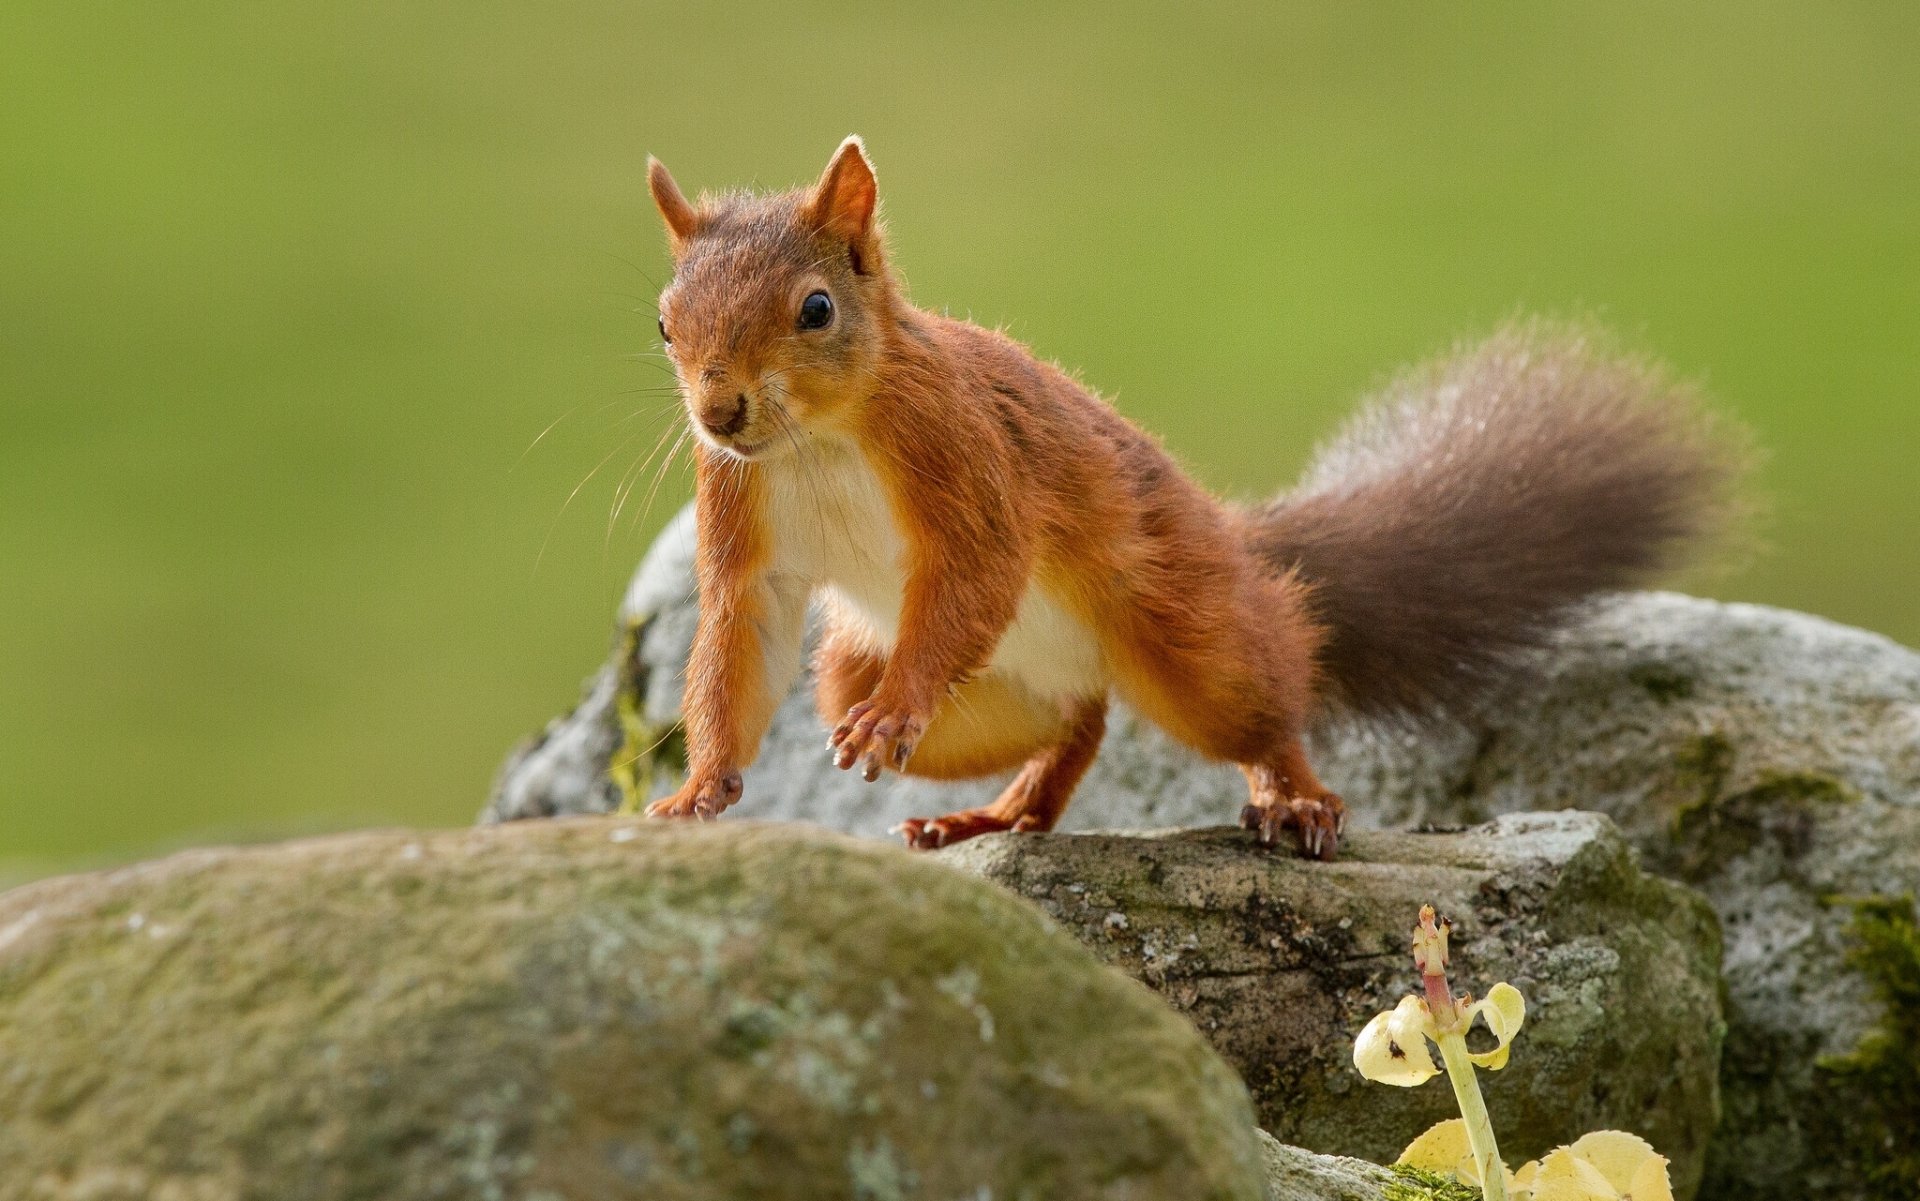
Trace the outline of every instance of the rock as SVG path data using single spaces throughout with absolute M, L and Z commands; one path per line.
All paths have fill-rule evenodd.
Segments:
M 1266 1182 L 1246 1090 L 1188 1023 L 1010 895 L 927 858 L 815 830 L 739 823 L 705 826 L 587 820 L 461 832 L 363 834 L 256 849 L 195 852 L 142 867 L 31 884 L 0 899 L 0 1197 L 52 1201 L 298 1201 L 345 1198 L 660 1199 L 1261 1198 Z
M 1920 1070 L 1878 1052 L 1920 1027 L 1920 1005 L 1899 988 L 1903 934 L 1914 926 L 1913 894 L 1920 891 L 1920 656 L 1883 638 L 1796 613 L 1661 594 L 1632 594 L 1605 601 L 1538 661 L 1536 679 L 1460 725 L 1416 731 L 1329 730 L 1315 742 L 1322 774 L 1345 795 L 1356 827 L 1478 822 L 1498 813 L 1541 808 L 1592 808 L 1612 815 L 1652 869 L 1698 885 L 1724 921 L 1729 1028 L 1722 1130 L 1709 1165 L 1707 1196 L 1770 1199 L 1847 1197 L 1862 1175 L 1887 1174 L 1900 1197 L 1920 1195 Z M 614 686 L 598 692 L 506 770 L 486 820 L 611 807 L 621 790 L 582 787 L 605 776 L 605 759 L 587 729 L 639 765 L 631 792 L 664 791 L 675 770 L 679 678 L 692 630 L 691 520 L 683 514 L 655 545 L 626 599 Z M 890 779 L 871 786 L 829 768 L 805 679 L 780 710 L 760 763 L 748 773 L 743 815 L 803 819 L 879 836 L 900 820 L 982 802 L 1000 782 L 942 785 Z M 1208 825 L 1231 819 L 1244 799 L 1238 772 L 1201 763 L 1121 707 L 1063 829 Z
M 1723 919 L 1728 1030 L 1722 1073 L 1723 1122 L 1713 1142 L 1703 1196 L 1746 1200 L 1920 1196 L 1920 937 L 1916 937 L 1914 895 L 1920 888 L 1920 655 L 1875 635 L 1798 613 L 1647 594 L 1607 606 L 1542 663 L 1540 683 L 1443 737 L 1348 736 L 1335 746 L 1330 774 L 1370 820 L 1385 823 L 1468 822 L 1527 808 L 1574 806 L 1612 814 L 1652 869 L 1698 887 Z
M 1270 1201 L 1385 1201 L 1388 1188 L 1396 1179 L 1392 1172 L 1378 1165 L 1354 1159 L 1320 1155 L 1283 1144 L 1264 1131 L 1259 1135 L 1268 1181 Z M 1416 1195 L 1398 1201 L 1428 1201 Z
M 1455 987 L 1479 994 L 1503 979 L 1528 997 L 1529 1016 L 1506 1070 L 1482 1077 L 1503 1150 L 1515 1165 L 1597 1128 L 1632 1129 L 1671 1159 L 1677 1196 L 1691 1196 L 1714 1124 L 1720 1029 L 1717 924 L 1705 903 L 1687 889 L 1642 874 L 1613 823 L 1594 813 L 1511 816 L 1456 834 L 1355 833 L 1336 863 L 1322 864 L 1261 850 L 1241 831 L 1227 828 L 1147 834 L 991 835 L 937 853 L 940 860 L 982 875 L 1033 901 L 1104 960 L 1141 979 L 1189 1017 L 1248 1082 L 1262 1125 L 1282 1141 L 1315 1151 L 1390 1163 L 1418 1133 L 1458 1112 L 1444 1080 L 1409 1090 L 1367 1083 L 1351 1065 L 1353 1038 L 1368 1019 L 1419 988 L 1408 939 L 1422 903 L 1452 918 Z

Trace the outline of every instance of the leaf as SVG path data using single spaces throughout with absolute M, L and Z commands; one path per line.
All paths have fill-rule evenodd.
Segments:
M 1618 1195 L 1603 1183 L 1596 1188 L 1583 1181 L 1572 1179 L 1562 1179 L 1543 1182 L 1538 1181 L 1530 1195 L 1533 1201 L 1617 1201 Z
M 1623 1196 L 1631 1201 L 1674 1201 L 1668 1172 L 1669 1160 L 1656 1154 L 1651 1156 L 1637 1168 Z
M 1648 1159 L 1658 1159 L 1651 1145 L 1641 1138 L 1628 1132 L 1608 1130 L 1589 1133 L 1573 1143 L 1567 1148 L 1573 1155 L 1594 1165 L 1617 1192 L 1628 1192 L 1638 1170 Z
M 1596 1166 L 1564 1147 L 1551 1152 L 1540 1161 L 1532 1179 L 1531 1195 L 1534 1201 L 1617 1201 L 1619 1194 Z
M 1443 1174 L 1453 1174 L 1462 1157 L 1471 1160 L 1471 1148 L 1465 1120 L 1458 1118 L 1439 1122 L 1417 1137 L 1402 1153 L 1396 1162 L 1427 1171 Z
M 1453 1179 L 1480 1188 L 1483 1183 L 1473 1156 L 1469 1132 L 1464 1119 L 1454 1118 L 1435 1124 L 1409 1144 L 1396 1163 Z M 1514 1173 L 1502 1167 L 1511 1192 L 1514 1186 Z
M 1512 1183 L 1515 1189 L 1524 1192 L 1531 1192 L 1534 1180 L 1539 1168 L 1539 1160 L 1526 1162 L 1517 1172 L 1512 1174 Z

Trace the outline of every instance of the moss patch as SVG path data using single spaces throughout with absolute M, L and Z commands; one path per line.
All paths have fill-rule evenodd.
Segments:
M 1395 1178 L 1384 1187 L 1385 1201 L 1481 1201 L 1483 1191 L 1453 1179 L 1404 1164 L 1393 1164 L 1388 1169 Z
M 645 692 L 649 674 L 640 654 L 641 642 L 652 620 L 651 616 L 630 621 L 623 630 L 615 659 L 617 666 L 616 710 L 621 740 L 608 764 L 608 776 L 619 793 L 619 813 L 632 814 L 646 803 L 658 779 L 684 775 L 688 766 L 684 729 L 680 722 L 654 723 L 645 717 Z
M 1858 799 L 1858 794 L 1836 777 L 1814 772 L 1767 773 L 1751 788 L 1736 795 L 1733 800 L 1766 804 L 1813 806 L 1850 803 Z
M 1675 755 L 1674 764 L 1677 786 L 1692 798 L 1676 811 L 1674 819 L 1676 832 L 1680 832 L 1704 810 L 1711 806 L 1723 795 L 1734 758 L 1733 745 L 1723 734 L 1711 733 L 1688 740 Z
M 1656 701 L 1663 704 L 1692 698 L 1695 692 L 1695 682 L 1691 677 L 1666 664 L 1658 663 L 1649 663 L 1633 667 L 1626 673 L 1628 680 L 1646 690 Z
M 1804 771 L 1761 773 L 1751 786 L 1731 791 L 1736 754 L 1731 741 L 1717 732 L 1690 739 L 1674 757 L 1674 784 L 1684 799 L 1673 813 L 1674 870 L 1684 878 L 1696 880 L 1716 873 L 1727 863 L 1770 841 L 1788 858 L 1797 858 L 1808 846 L 1821 810 L 1858 800 L 1858 794 L 1835 775 Z
M 1847 1159 L 1862 1166 L 1864 1195 L 1877 1201 L 1907 1201 L 1920 1195 L 1920 942 L 1913 896 L 1848 899 L 1853 911 L 1849 962 L 1867 977 L 1886 1009 L 1886 1019 L 1849 1054 L 1823 1057 L 1818 1068 L 1832 1083 L 1859 1097 L 1838 1130 L 1848 1149 Z

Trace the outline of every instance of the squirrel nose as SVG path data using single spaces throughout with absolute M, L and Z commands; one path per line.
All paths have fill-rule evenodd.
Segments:
M 729 436 L 739 433 L 747 423 L 748 413 L 748 401 L 745 393 L 735 395 L 731 402 L 720 402 L 703 407 L 700 417 L 703 425 L 716 436 Z

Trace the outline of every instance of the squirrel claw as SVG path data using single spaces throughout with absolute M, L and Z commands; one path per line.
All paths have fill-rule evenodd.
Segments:
M 1346 818 L 1343 804 L 1338 796 L 1329 793 L 1317 798 L 1296 797 L 1248 803 L 1239 817 L 1242 827 L 1255 831 L 1261 844 L 1271 846 L 1280 841 L 1282 831 L 1290 827 L 1296 830 L 1299 844 L 1305 856 L 1323 861 L 1335 859 L 1340 835 L 1344 832 Z
M 852 706 L 845 720 L 833 731 L 829 741 L 835 767 L 846 771 L 858 764 L 861 777 L 868 782 L 877 780 L 884 766 L 899 771 L 904 768 L 925 728 L 924 719 L 910 713 L 882 710 L 871 700 Z
M 944 844 L 944 836 L 937 827 L 936 819 L 914 818 L 906 820 L 892 828 L 889 832 L 902 837 L 906 848 L 916 850 L 936 849 Z

